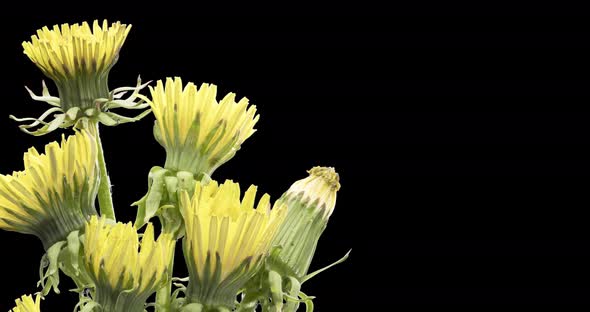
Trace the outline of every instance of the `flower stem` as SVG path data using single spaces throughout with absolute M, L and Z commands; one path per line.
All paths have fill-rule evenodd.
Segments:
M 169 267 L 168 274 L 168 279 L 165 286 L 159 289 L 156 294 L 156 307 L 155 312 L 172 312 L 171 304 L 172 282 L 174 262 L 174 258 L 176 243 L 172 246 L 172 254 Z
M 98 193 L 98 197 L 100 209 L 101 216 L 116 221 L 112 198 L 111 190 L 111 186 L 110 179 L 108 175 L 106 165 L 102 143 L 100 136 L 99 129 L 99 125 L 97 121 L 94 125 L 95 135 L 97 144 L 98 154 L 98 160 L 100 175 L 100 181 Z

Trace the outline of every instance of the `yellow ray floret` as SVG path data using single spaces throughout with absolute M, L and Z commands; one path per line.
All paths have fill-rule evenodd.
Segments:
M 195 302 L 207 304 L 215 303 L 232 304 L 237 290 L 255 273 L 258 263 L 269 253 L 270 243 L 285 217 L 286 205 L 277 205 L 271 210 L 270 198 L 268 194 L 263 195 L 255 208 L 256 186 L 251 186 L 240 201 L 240 186 L 230 180 L 220 185 L 213 181 L 204 186 L 198 181 L 192 200 L 186 192 L 181 196 L 181 208 L 186 228 L 184 251 L 190 277 L 188 295 Z M 218 292 L 228 291 L 228 299 Z M 223 290 L 216 288 L 223 283 Z
M 96 297 L 111 297 L 115 294 L 120 294 L 124 291 L 133 293 L 137 296 L 145 299 L 159 288 L 166 278 L 172 254 L 173 238 L 168 234 L 161 234 L 158 240 L 154 240 L 154 228 L 150 222 L 147 227 L 140 243 L 138 234 L 131 223 L 126 224 L 120 223 L 108 224 L 106 219 L 100 219 L 95 216 L 86 224 L 84 251 L 86 265 L 97 286 L 97 291 L 110 293 L 107 295 L 101 294 Z
M 86 22 L 79 24 L 68 24 L 56 25 L 51 29 L 44 27 L 38 30 L 36 35 L 31 36 L 31 41 L 23 42 L 24 53 L 49 77 L 55 80 L 71 79 L 81 75 L 107 72 L 117 60 L 118 54 L 132 26 L 118 22 L 109 24 L 105 19 L 101 26 L 96 19 L 91 26 Z
M 237 102 L 235 94 L 229 93 L 218 103 L 216 99 L 217 86 L 203 83 L 200 88 L 190 82 L 184 87 L 181 78 L 175 78 L 167 78 L 166 82 L 158 81 L 155 88 L 150 87 L 151 97 L 150 104 L 157 121 L 154 131 L 157 139 L 165 148 L 167 152 L 166 168 L 197 173 L 205 172 L 209 174 L 220 165 L 232 158 L 243 142 L 255 132 L 254 127 L 260 117 L 256 113 L 256 106 L 248 106 L 248 99 L 244 98 Z
M 98 188 L 98 182 L 97 153 L 95 140 L 89 132 L 82 130 L 66 139 L 62 136 L 62 143 L 53 142 L 45 145 L 45 153 L 40 153 L 34 148 L 30 148 L 24 155 L 24 171 L 15 172 L 11 175 L 0 175 L 0 229 L 36 235 L 42 240 L 46 248 L 58 241 L 63 239 L 72 231 L 80 229 L 89 217 L 96 214 L 94 203 Z
M 9 312 L 40 312 L 40 295 L 36 295 L 35 299 L 30 295 L 25 295 L 15 301 L 17 305 Z

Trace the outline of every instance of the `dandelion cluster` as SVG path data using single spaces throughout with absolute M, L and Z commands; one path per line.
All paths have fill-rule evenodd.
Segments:
M 41 153 L 32 147 L 24 153 L 24 170 L 0 175 L 0 229 L 38 236 L 44 248 L 37 293 L 18 298 L 12 312 L 39 312 L 42 300 L 52 292 L 59 294 L 60 275 L 64 274 L 74 281 L 80 299 L 73 311 L 140 312 L 151 306 L 158 312 L 221 311 L 296 311 L 303 302 L 307 311 L 313 310 L 312 298 L 301 291 L 302 284 L 324 269 L 308 273 L 318 242 L 336 205 L 336 195 L 340 187 L 339 176 L 332 167 L 313 167 L 307 177 L 295 182 L 274 202 L 267 193 L 257 198 L 258 187 L 252 185 L 244 191 L 239 183 L 229 180 L 219 184 L 213 176 L 216 169 L 231 159 L 255 130 L 259 118 L 256 107 L 246 98 L 231 93 L 218 97 L 216 85 L 205 83 L 199 85 L 174 77 L 142 84 L 139 78 L 135 86 L 109 89 L 108 76 L 132 27 L 119 22 L 111 23 L 106 21 L 43 27 L 22 44 L 25 54 L 57 88 L 57 96 L 52 96 L 44 81 L 41 96 L 29 91 L 33 100 L 44 102 L 52 106 L 38 118 L 11 118 L 20 123 L 19 128 L 26 133 L 38 136 L 60 129 L 66 129 L 60 142 L 49 142 Z M 149 171 L 147 193 L 133 205 L 138 207 L 135 223 L 117 222 L 99 125 L 114 126 L 142 119 L 153 112 L 154 120 L 153 137 L 165 150 L 167 157 Z M 189 276 L 185 278 L 174 277 L 175 254 L 179 240 Z M 141 110 L 134 118 L 115 113 L 113 109 Z M 140 93 L 149 85 L 149 94 Z

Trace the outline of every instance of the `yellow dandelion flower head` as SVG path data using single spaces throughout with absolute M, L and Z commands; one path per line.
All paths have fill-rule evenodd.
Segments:
M 25 295 L 20 298 L 15 300 L 16 304 L 16 306 L 9 312 L 40 312 L 40 295 L 36 295 L 35 299 L 30 295 Z
M 30 41 L 23 42 L 24 53 L 42 70 L 44 74 L 56 81 L 73 79 L 82 75 L 90 75 L 101 74 L 109 71 L 116 61 L 120 50 L 132 26 L 119 23 L 108 24 L 107 20 L 103 21 L 102 26 L 96 19 L 91 25 L 87 22 L 71 24 L 56 25 L 51 29 L 45 26 L 37 31 L 36 35 L 32 35 Z
M 86 266 L 97 286 L 97 291 L 111 294 L 131 291 L 137 295 L 145 299 L 160 287 L 166 278 L 172 255 L 172 248 L 174 241 L 170 234 L 161 234 L 157 240 L 154 239 L 154 229 L 152 224 L 148 223 L 140 244 L 138 232 L 130 223 L 125 224 L 121 223 L 111 224 L 107 220 L 93 216 L 86 225 L 85 232 L 84 254 Z
M 248 99 L 243 98 L 236 103 L 236 97 L 234 93 L 227 94 L 219 103 L 216 99 L 217 87 L 211 84 L 202 84 L 200 88 L 190 82 L 183 86 L 181 78 L 167 78 L 165 82 L 158 81 L 155 88 L 150 87 L 151 99 L 150 103 L 157 121 L 154 130 L 156 138 L 167 151 L 166 169 L 210 174 L 219 166 L 232 158 L 243 142 L 255 132 L 254 126 L 259 118 L 254 105 L 249 105 Z
M 240 201 L 240 185 L 229 180 L 220 185 L 213 180 L 205 186 L 198 181 L 192 199 L 185 191 L 181 197 L 181 210 L 185 222 L 186 232 L 184 243 L 184 251 L 190 277 L 188 296 L 201 303 L 214 303 L 218 301 L 231 305 L 237 290 L 257 271 L 257 266 L 269 252 L 270 244 L 279 227 L 283 222 L 286 211 L 286 205 L 275 205 L 271 211 L 270 196 L 266 194 L 262 196 L 255 208 L 256 186 L 250 186 Z M 224 284 L 221 290 L 217 288 L 220 283 Z M 209 281 L 209 285 L 205 285 L 202 281 Z
M 324 211 L 324 217 L 330 217 L 335 207 L 337 191 L 340 189 L 339 176 L 333 167 L 321 167 L 317 166 L 308 171 L 309 176 L 301 180 L 297 181 L 291 186 L 286 193 L 293 196 L 302 195 L 302 200 L 317 206 Z
M 66 138 L 62 136 L 61 144 L 54 142 L 45 145 L 45 153 L 40 153 L 34 148 L 30 148 L 24 155 L 24 170 L 8 175 L 0 175 L 0 228 L 7 230 L 36 235 L 42 240 L 46 248 L 58 241 L 63 239 L 72 231 L 82 228 L 86 220 L 92 215 L 96 214 L 94 203 L 98 189 L 97 147 L 94 139 L 90 133 L 83 129 Z

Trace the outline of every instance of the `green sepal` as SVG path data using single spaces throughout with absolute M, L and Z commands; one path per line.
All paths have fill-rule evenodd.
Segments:
M 88 108 L 84 110 L 84 114 L 88 117 L 97 117 L 100 112 L 98 109 L 94 108 Z
M 40 277 L 37 286 L 42 288 L 41 292 L 43 296 L 48 295 L 52 288 L 57 295 L 61 292 L 58 287 L 60 281 L 59 272 L 60 270 L 74 281 L 77 288 L 70 291 L 78 292 L 80 295 L 86 287 L 91 287 L 92 283 L 84 267 L 79 265 L 82 257 L 81 246 L 81 240 L 79 231 L 74 231 L 69 233 L 66 240 L 57 242 L 49 247 L 42 258 L 39 271 Z
M 66 96 L 67 101 L 51 95 L 44 81 L 42 83 L 42 95 L 40 96 L 34 94 L 29 88 L 25 87 L 33 100 L 47 103 L 53 107 L 49 109 L 38 118 L 17 118 L 11 115 L 10 118 L 18 122 L 30 122 L 32 123 L 18 126 L 24 132 L 31 135 L 38 136 L 47 134 L 59 128 L 66 128 L 79 125 L 84 122 L 93 122 L 98 121 L 106 125 L 113 126 L 125 123 L 138 121 L 148 115 L 151 111 L 147 102 L 147 98 L 139 93 L 142 89 L 146 87 L 150 82 L 142 84 L 139 76 L 135 87 L 126 87 L 118 88 L 108 93 L 108 99 L 106 93 L 93 100 L 89 100 L 82 103 L 80 98 L 68 98 L 67 94 L 61 94 L 61 93 L 71 89 L 65 88 L 60 89 L 60 96 Z M 129 117 L 114 113 L 108 110 L 117 108 L 122 108 L 135 110 L 142 109 L 146 109 L 134 117 Z M 98 92 L 106 91 L 107 86 L 98 80 L 99 85 L 98 89 L 106 88 Z M 125 99 L 121 99 L 127 91 L 133 91 L 131 95 Z M 48 123 L 44 120 L 52 114 L 53 120 Z M 42 126 L 32 131 L 28 129 L 41 125 Z M 72 88 L 76 90 L 83 87 L 77 85 Z M 77 94 L 69 92 L 70 95 Z
M 50 115 L 57 112 L 62 112 L 61 108 L 57 107 L 53 107 L 45 111 L 42 115 L 37 118 L 18 118 L 13 115 L 10 115 L 9 118 L 15 121 L 20 122 L 32 121 L 32 123 L 27 125 L 19 125 L 20 130 L 34 127 L 40 124 L 47 125 L 49 124 L 44 120 Z
M 204 308 L 202 304 L 196 303 L 191 303 L 181 308 L 180 312 L 202 312 Z
M 164 195 L 164 186 L 165 188 L 164 180 L 166 175 L 169 174 L 169 171 L 165 169 L 160 169 L 154 172 L 150 172 L 151 188 L 148 193 L 148 197 L 146 199 L 145 211 L 145 215 L 142 221 L 145 225 L 156 213 L 160 207 L 161 200 Z
M 313 299 L 315 299 L 315 297 L 309 296 L 300 291 L 299 294 L 299 295 L 306 306 L 306 312 L 313 312 L 314 308 Z
M 79 107 L 71 107 L 66 113 L 67 117 L 71 120 L 76 120 L 81 111 Z
M 60 107 L 60 99 L 57 97 L 51 96 L 44 80 L 42 80 L 42 95 L 40 96 L 35 95 L 34 92 L 27 87 L 25 85 L 25 88 L 28 92 L 31 98 L 36 101 L 44 102 L 52 106 L 59 107 Z
M 103 112 L 99 112 L 97 117 L 100 122 L 105 125 L 110 126 L 114 126 L 118 124 L 118 122 L 107 114 Z
M 139 229 L 145 225 L 157 212 L 160 207 L 160 203 L 164 194 L 164 189 L 165 185 L 164 180 L 169 171 L 168 170 L 158 166 L 154 166 L 150 171 L 148 178 L 148 191 L 146 195 L 139 200 L 133 203 L 132 206 L 137 206 L 138 208 L 135 223 L 135 227 Z
M 296 298 L 299 296 L 301 288 L 301 283 L 295 277 L 289 276 L 287 279 L 287 284 L 286 293 L 284 295 L 286 302 L 284 309 L 284 312 L 293 312 L 297 311 L 300 302 L 303 301 Z
M 173 307 L 173 311 L 176 311 L 180 309 L 184 303 L 185 299 L 184 297 L 179 297 L 181 293 L 185 295 L 186 295 L 187 288 L 184 284 L 176 282 L 174 281 L 179 281 L 188 282 L 188 277 L 185 279 L 181 279 L 172 277 L 172 285 L 177 288 L 172 292 L 172 293 L 170 297 L 171 304 L 174 308 Z
M 302 284 L 310 279 L 323 272 L 338 264 L 342 263 L 347 260 L 352 250 L 351 248 L 342 258 L 327 266 L 317 270 L 303 277 L 301 281 Z
M 100 310 L 100 304 L 94 301 L 88 301 L 80 310 L 80 312 L 91 312 L 96 310 L 96 308 L 99 308 Z
M 115 125 L 133 122 L 139 121 L 140 120 L 151 113 L 151 109 L 146 109 L 148 110 L 145 110 L 139 114 L 133 117 L 129 117 L 121 115 L 116 113 L 110 112 L 104 112 L 100 114 L 102 115 L 107 115 L 108 117 L 116 122 Z
M 300 303 L 304 303 L 306 306 L 306 312 L 313 312 L 314 308 L 313 299 L 317 298 L 313 296 L 308 296 L 298 290 L 298 295 L 296 296 L 288 294 L 284 295 L 286 302 L 287 300 L 287 304 L 281 312 L 293 312 L 297 311 Z
M 61 126 L 65 120 L 66 116 L 66 114 L 57 114 L 56 116 L 55 114 L 55 119 L 49 123 L 47 130 L 46 129 L 47 132 L 51 132 L 55 130 Z
M 236 310 L 238 312 L 251 312 L 256 311 L 258 304 L 259 298 L 266 298 L 266 292 L 268 287 L 263 287 L 264 284 L 262 280 L 265 271 L 261 270 L 253 277 L 249 280 L 241 291 L 241 300 L 237 303 Z
M 165 182 L 166 190 L 168 198 L 171 202 L 177 203 L 178 201 L 177 195 L 178 187 L 178 182 L 179 182 L 176 176 L 166 176 L 165 178 Z
M 164 232 L 173 233 L 178 238 L 184 237 L 184 231 L 182 217 L 178 208 L 179 197 L 178 196 L 180 190 L 188 191 L 189 195 L 193 193 L 197 180 L 206 181 L 210 181 L 210 177 L 206 174 L 201 174 L 196 177 L 193 173 L 184 171 L 175 172 L 155 165 L 150 171 L 148 175 L 148 192 L 140 199 L 131 205 L 138 207 L 135 223 L 135 228 L 140 228 L 146 224 L 153 216 L 159 216 Z
M 167 233 L 171 233 L 175 235 L 176 239 L 182 238 L 184 235 L 183 219 L 179 209 L 178 208 L 178 197 L 177 192 L 179 188 L 179 179 L 175 176 L 167 176 L 165 179 L 166 194 L 167 198 L 166 200 L 167 204 L 163 205 L 160 209 L 159 217 L 163 228 L 163 231 Z
M 79 268 L 79 254 L 80 246 L 79 231 L 72 231 L 67 237 L 67 247 L 69 254 L 71 262 L 71 266 L 76 270 L 80 269 Z
M 281 254 L 282 250 L 281 246 L 274 246 L 270 251 L 263 271 L 262 270 L 248 282 L 242 291 L 244 295 L 238 306 L 237 312 L 254 311 L 258 301 L 263 307 L 263 311 L 272 311 L 293 312 L 297 311 L 300 303 L 305 303 L 307 312 L 312 312 L 314 308 L 313 300 L 315 297 L 305 295 L 301 290 L 301 285 L 308 280 L 328 269 L 347 260 L 351 252 L 351 249 L 340 259 L 333 263 L 323 268 L 306 275 L 302 278 L 296 276 L 290 268 L 279 261 L 276 261 L 277 255 Z M 284 299 L 287 303 L 282 303 Z
M 177 193 L 173 195 L 177 195 L 178 190 L 186 190 L 191 196 L 194 191 L 196 185 L 196 181 L 193 173 L 184 171 L 180 171 L 178 172 L 177 172 L 176 176 L 178 180 L 178 189 L 173 193 Z
M 281 275 L 275 271 L 269 271 L 267 276 L 267 280 L 272 301 L 272 305 L 273 311 L 283 311 L 283 300 L 284 296 L 283 292 L 282 279 Z
M 185 234 L 184 223 L 179 209 L 174 205 L 169 204 L 161 206 L 158 215 L 160 222 L 162 225 L 162 232 L 167 233 L 173 234 L 176 239 L 182 238 Z
M 44 297 L 49 293 L 52 288 L 56 295 L 60 293 L 58 286 L 59 286 L 59 263 L 58 259 L 62 248 L 66 243 L 66 241 L 61 241 L 54 244 L 48 248 L 46 252 L 43 256 L 41 261 L 40 270 L 40 279 L 37 285 L 42 287 L 42 293 Z M 46 268 L 45 272 L 42 271 Z
M 77 289 L 71 291 L 80 293 L 86 288 L 92 286 L 92 281 L 84 265 L 80 265 L 83 257 L 83 248 L 82 250 L 83 235 L 80 235 L 79 231 L 72 231 L 67 238 L 67 245 L 62 250 L 59 257 L 60 269 L 75 282 Z

